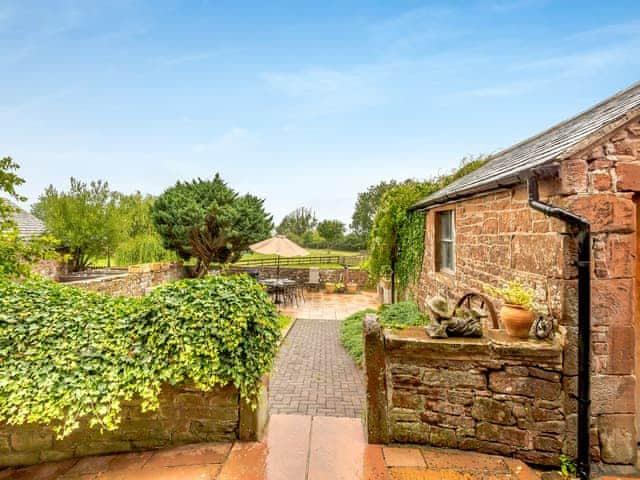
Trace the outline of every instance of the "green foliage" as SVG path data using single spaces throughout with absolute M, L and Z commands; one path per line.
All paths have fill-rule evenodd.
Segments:
M 30 279 L 20 283 L 0 279 L 0 421 L 12 424 L 51 423 L 61 437 L 78 428 L 81 417 L 87 417 L 90 425 L 110 430 L 116 429 L 120 421 L 123 401 L 141 398 L 144 411 L 158 408 L 158 396 L 163 383 L 174 385 L 192 381 L 201 391 L 228 384 L 236 385 L 242 397 L 254 403 L 261 377 L 270 370 L 280 338 L 280 326 L 277 311 L 263 290 L 255 281 L 244 275 L 211 277 L 195 280 L 186 280 L 164 285 L 145 298 L 109 297 L 42 280 Z
M 121 266 L 125 266 L 144 263 L 171 261 L 177 260 L 175 253 L 164 248 L 162 243 L 162 239 L 157 233 L 153 233 L 141 234 L 119 243 L 115 252 L 114 257 L 117 264 Z
M 204 276 L 212 262 L 221 263 L 233 262 L 239 259 L 243 251 L 251 244 L 269 237 L 273 226 L 272 217 L 264 211 L 264 200 L 251 195 L 240 196 L 233 190 L 217 175 L 211 180 L 196 179 L 190 182 L 179 182 L 161 194 L 151 208 L 153 224 L 162 238 L 165 248 L 175 251 L 180 258 L 187 260 L 193 257 L 197 258 L 196 272 L 198 276 Z
M 17 225 L 13 219 L 16 208 L 4 198 L 0 198 L 0 277 L 20 277 L 30 275 L 30 264 L 46 256 L 50 251 L 55 242 L 51 236 L 45 236 L 26 241 L 20 238 Z M 14 190 L 25 181 L 15 173 L 20 167 L 10 157 L 0 158 L 0 194 L 7 195 L 18 201 L 26 200 Z
M 404 328 L 410 326 L 417 326 L 426 325 L 428 321 L 428 317 L 423 313 L 419 311 L 418 306 L 412 302 L 401 302 L 396 304 L 383 306 L 378 310 L 379 319 L 382 326 L 388 328 Z M 362 365 L 363 359 L 363 320 L 366 314 L 371 313 L 376 313 L 376 310 L 371 309 L 367 309 L 355 313 L 348 317 L 342 322 L 340 333 L 341 342 L 351 357 L 360 365 Z
M 495 288 L 487 285 L 483 288 L 491 295 L 501 299 L 507 304 L 518 305 L 530 311 L 533 305 L 534 293 L 533 289 L 525 287 L 518 281 L 506 281 L 504 287 Z
M 426 325 L 429 317 L 424 313 L 420 311 L 416 303 L 407 301 L 389 305 L 382 305 L 379 310 L 379 314 L 381 323 L 384 327 L 393 328 L 399 328 L 406 326 Z
M 577 476 L 577 467 L 575 463 L 572 458 L 565 454 L 560 454 L 559 458 L 560 460 L 560 472 L 563 478 L 567 479 L 576 478 Z
M 363 321 L 366 314 L 371 313 L 376 313 L 376 310 L 372 309 L 367 309 L 355 313 L 344 319 L 341 325 L 340 332 L 340 336 L 341 342 L 347 352 L 354 360 L 358 365 L 362 365 L 363 359 Z
M 366 248 L 366 242 L 369 236 L 377 210 L 380 204 L 383 194 L 391 188 L 399 184 L 394 179 L 388 182 L 384 181 L 370 187 L 364 192 L 359 193 L 357 199 L 352 216 L 350 227 L 352 231 L 360 240 L 364 246 L 360 248 Z
M 335 248 L 340 250 L 353 251 L 358 251 L 366 249 L 366 242 L 360 236 L 353 232 L 350 232 L 337 241 Z
M 344 223 L 338 220 L 324 220 L 317 224 L 316 230 L 319 235 L 326 240 L 326 246 L 329 248 L 334 248 L 344 235 L 345 227 Z
M 61 241 L 62 246 L 68 248 L 72 256 L 72 268 L 76 271 L 84 269 L 92 258 L 99 257 L 110 251 L 112 252 L 125 233 L 120 223 L 119 204 L 119 194 L 110 190 L 108 183 L 101 180 L 93 181 L 88 184 L 71 177 L 69 191 L 59 191 L 50 185 L 32 207 L 32 213 L 44 222 L 49 232 Z
M 396 273 L 399 290 L 403 293 L 414 282 L 421 269 L 424 251 L 424 212 L 410 212 L 408 209 L 419 200 L 437 191 L 452 182 L 478 168 L 486 162 L 489 158 L 482 156 L 464 158 L 461 162 L 461 166 L 453 173 L 436 177 L 425 181 L 408 180 L 402 183 L 391 185 L 383 194 L 370 231 L 368 246 L 370 256 L 368 267 L 371 280 L 376 281 L 392 272 Z
M 150 195 L 144 195 L 139 192 L 129 195 L 117 193 L 118 201 L 120 224 L 120 228 L 124 231 L 127 238 L 135 237 L 141 235 L 148 235 L 156 233 L 151 217 L 151 208 L 154 202 L 154 198 Z
M 313 231 L 317 224 L 317 220 L 314 211 L 305 207 L 300 207 L 295 210 L 284 217 L 276 229 L 276 232 L 281 235 L 285 235 L 292 239 L 297 238 L 299 239 L 306 234 Z

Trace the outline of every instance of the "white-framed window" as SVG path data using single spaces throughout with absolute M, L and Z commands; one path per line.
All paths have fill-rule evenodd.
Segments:
M 453 210 L 442 211 L 436 212 L 436 267 L 438 271 L 455 271 L 455 239 L 454 216 Z

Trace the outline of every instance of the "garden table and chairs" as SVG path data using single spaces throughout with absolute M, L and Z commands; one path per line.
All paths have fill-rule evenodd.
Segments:
M 259 283 L 265 286 L 267 291 L 274 299 L 275 303 L 294 303 L 298 305 L 300 301 L 304 301 L 304 297 L 303 286 L 294 280 L 283 278 L 268 278 L 259 280 Z

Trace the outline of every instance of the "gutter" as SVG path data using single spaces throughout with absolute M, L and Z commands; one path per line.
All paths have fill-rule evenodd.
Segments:
M 528 179 L 529 201 L 530 207 L 545 214 L 559 219 L 567 224 L 577 228 L 578 252 L 578 259 L 577 263 L 578 271 L 578 393 L 576 397 L 578 410 L 577 441 L 577 474 L 583 480 L 589 480 L 590 470 L 590 386 L 591 381 L 590 362 L 591 336 L 591 289 L 590 285 L 591 275 L 591 249 L 590 224 L 583 218 L 563 209 L 539 201 L 538 181 L 534 174 Z

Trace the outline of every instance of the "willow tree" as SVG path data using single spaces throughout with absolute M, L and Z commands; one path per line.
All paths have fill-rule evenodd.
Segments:
M 196 276 L 204 276 L 212 263 L 227 263 L 237 261 L 250 244 L 268 238 L 273 228 L 272 217 L 264 210 L 264 200 L 250 194 L 242 195 L 231 189 L 217 173 L 212 180 L 195 179 L 190 182 L 180 182 L 164 191 L 156 200 L 151 208 L 151 215 L 155 228 L 162 238 L 164 247 L 174 251 L 183 260 L 196 259 Z

